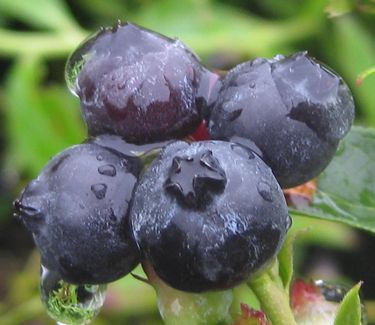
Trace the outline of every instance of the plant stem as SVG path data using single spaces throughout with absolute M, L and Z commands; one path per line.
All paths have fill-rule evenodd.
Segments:
M 360 85 L 363 81 L 365 79 L 369 76 L 373 74 L 375 74 L 375 66 L 374 66 L 370 68 L 369 68 L 364 71 L 358 76 L 356 81 L 357 85 Z
M 87 32 L 81 31 L 75 33 L 69 32 L 70 33 L 48 32 L 18 32 L 0 28 L 0 56 L 29 56 L 56 57 L 62 57 L 67 55 L 87 36 Z
M 296 325 L 296 323 L 292 311 L 290 307 L 289 300 L 283 288 L 282 288 L 270 279 L 271 278 L 267 272 L 258 277 L 249 281 L 248 285 L 253 291 L 255 293 L 261 304 L 261 307 L 273 325 Z

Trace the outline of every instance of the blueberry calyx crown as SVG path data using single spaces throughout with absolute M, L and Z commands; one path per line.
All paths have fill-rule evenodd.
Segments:
M 169 176 L 165 183 L 165 188 L 170 194 L 175 195 L 177 199 L 183 204 L 191 208 L 200 208 L 212 201 L 212 194 L 219 193 L 224 190 L 227 180 L 226 175 L 218 160 L 213 155 L 211 149 L 197 154 L 182 157 L 178 156 L 174 157 L 172 161 L 172 165 L 169 172 Z
M 27 206 L 21 203 L 22 202 L 18 199 L 16 199 L 13 203 L 13 204 L 15 211 L 14 215 L 18 217 L 19 216 L 22 214 L 24 214 L 28 216 L 34 216 L 39 214 L 40 213 L 37 209 L 30 206 Z
M 23 200 L 17 199 L 13 201 L 14 213 L 14 217 L 15 217 L 23 221 L 23 222 L 29 229 L 33 231 L 37 231 L 38 225 L 43 218 L 43 214 L 39 206 L 40 202 L 39 200 L 34 200 L 33 202 L 29 202 L 29 200 Z

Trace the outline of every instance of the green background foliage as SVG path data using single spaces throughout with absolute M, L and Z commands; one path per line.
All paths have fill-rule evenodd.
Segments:
M 113 25 L 118 20 L 131 21 L 169 36 L 179 38 L 197 53 L 206 65 L 223 71 L 242 61 L 258 57 L 271 57 L 279 53 L 287 55 L 296 51 L 305 50 L 340 73 L 353 91 L 357 108 L 356 124 L 358 125 L 343 142 L 335 159 L 318 180 L 318 191 L 312 206 L 301 210 L 291 209 L 294 222 L 292 233 L 309 226 L 310 231 L 298 237 L 294 263 L 298 275 L 309 276 L 314 273 L 303 269 L 305 246 L 318 245 L 344 251 L 352 251 L 358 243 L 358 234 L 346 225 L 354 226 L 375 233 L 375 131 L 367 128 L 375 127 L 375 74 L 371 74 L 375 66 L 375 1 L 371 0 L 255 0 L 251 1 L 241 0 L 158 0 L 0 0 L 0 245 L 0 324 L 53 324 L 46 315 L 38 298 L 39 256 L 31 250 L 31 238 L 12 216 L 11 202 L 30 179 L 35 178 L 49 158 L 70 145 L 82 142 L 85 138 L 86 130 L 80 114 L 79 101 L 69 93 L 64 80 L 64 66 L 69 54 L 91 33 L 101 26 Z M 111 285 L 106 305 L 94 324 L 162 324 L 156 309 L 156 299 L 152 288 L 128 276 Z M 281 277 L 289 285 L 291 271 L 285 268 Z M 240 287 L 236 297 L 244 297 L 241 301 L 249 299 Z M 285 246 L 284 259 L 290 257 L 291 246 Z M 342 278 L 344 282 L 352 284 L 362 279 Z M 369 319 L 375 320 L 375 309 L 369 308 Z M 339 225 L 326 220 L 340 221 Z M 363 83 L 358 85 L 358 76 Z M 374 258 L 368 262 L 375 264 Z M 375 293 L 369 299 L 375 299 Z

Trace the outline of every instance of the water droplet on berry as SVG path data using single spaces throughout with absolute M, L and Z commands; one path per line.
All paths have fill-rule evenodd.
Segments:
M 263 58 L 254 58 L 256 59 L 252 60 L 251 65 L 253 66 L 260 65 L 266 62 L 267 62 L 267 60 Z
M 78 97 L 79 88 L 77 82 L 78 77 L 85 64 L 90 60 L 95 53 L 94 51 L 90 51 L 91 47 L 99 33 L 104 32 L 100 30 L 99 31 L 81 43 L 81 44 L 70 56 L 65 67 L 65 80 L 68 88 L 72 94 Z
M 101 166 L 98 168 L 98 172 L 103 175 L 112 177 L 116 176 L 116 170 L 114 166 L 110 164 L 105 165 Z
M 105 300 L 106 289 L 106 285 L 77 285 L 68 283 L 61 279 L 60 275 L 56 272 L 50 270 L 42 265 L 41 268 L 41 279 L 40 286 L 41 300 L 45 307 L 50 317 L 57 321 L 57 324 L 63 325 L 67 324 L 74 325 L 80 325 L 89 324 L 92 319 L 98 314 Z
M 276 54 L 278 55 L 275 55 L 271 61 L 274 62 L 276 62 L 284 59 L 285 57 L 285 56 L 281 54 Z
M 251 88 L 255 88 L 255 82 L 250 82 L 249 87 Z
M 249 159 L 254 159 L 255 157 L 254 153 L 249 149 L 245 147 L 235 143 L 232 143 L 230 146 L 232 150 L 233 151 L 238 154 L 242 155 L 242 156 L 246 155 Z
M 102 161 L 103 160 L 103 156 L 100 154 L 99 153 L 96 157 L 96 158 L 98 161 Z
M 98 184 L 93 184 L 91 187 L 91 191 L 93 192 L 97 199 L 103 199 L 105 197 L 107 188 L 107 185 L 103 183 L 96 183 Z
M 269 184 L 263 181 L 260 181 L 257 186 L 258 191 L 262 198 L 267 201 L 271 202 L 273 201 L 272 197 L 271 188 Z

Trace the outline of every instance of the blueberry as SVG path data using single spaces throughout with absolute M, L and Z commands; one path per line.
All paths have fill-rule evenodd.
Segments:
M 210 101 L 211 90 L 218 77 L 201 65 L 198 58 L 181 42 L 129 23 L 111 28 L 103 29 L 83 43 L 72 55 L 67 65 L 66 72 L 68 84 L 73 92 L 80 97 L 82 111 L 88 127 L 89 135 L 96 135 L 110 133 L 120 135 L 128 142 L 143 143 L 181 137 L 188 135 L 195 130 L 201 121 L 203 111 Z
M 281 246 L 290 223 L 286 203 L 281 190 L 269 167 L 255 154 L 249 149 L 233 143 L 217 141 L 192 142 L 194 143 L 176 142 L 168 145 L 143 175 L 135 191 L 130 215 L 134 236 L 146 260 L 151 264 L 158 276 L 168 284 L 176 289 L 193 292 L 230 288 L 240 283 L 256 272 L 264 268 L 277 253 Z
M 28 229 L 32 232 L 35 242 L 41 253 L 42 262 L 47 268 L 60 274 L 64 280 L 73 283 L 96 284 L 109 282 L 115 280 L 131 271 L 140 262 L 140 253 L 132 235 L 128 214 L 128 208 L 132 198 L 132 193 L 142 166 L 138 158 L 124 155 L 92 143 L 87 143 L 68 148 L 50 160 L 37 178 L 29 183 L 22 193 L 20 197 L 14 204 L 16 212 Z
M 261 155 L 265 161 L 272 169 L 282 188 L 286 188 L 299 185 L 318 175 L 328 164 L 334 156 L 339 142 L 349 130 L 354 118 L 354 104 L 350 90 L 339 76 L 312 58 L 308 56 L 306 52 L 301 52 L 289 57 L 278 56 L 271 60 L 259 59 L 243 63 L 230 71 L 223 80 L 223 85 L 211 114 L 209 124 L 209 132 L 212 139 L 228 140 L 241 143 L 251 148 Z

